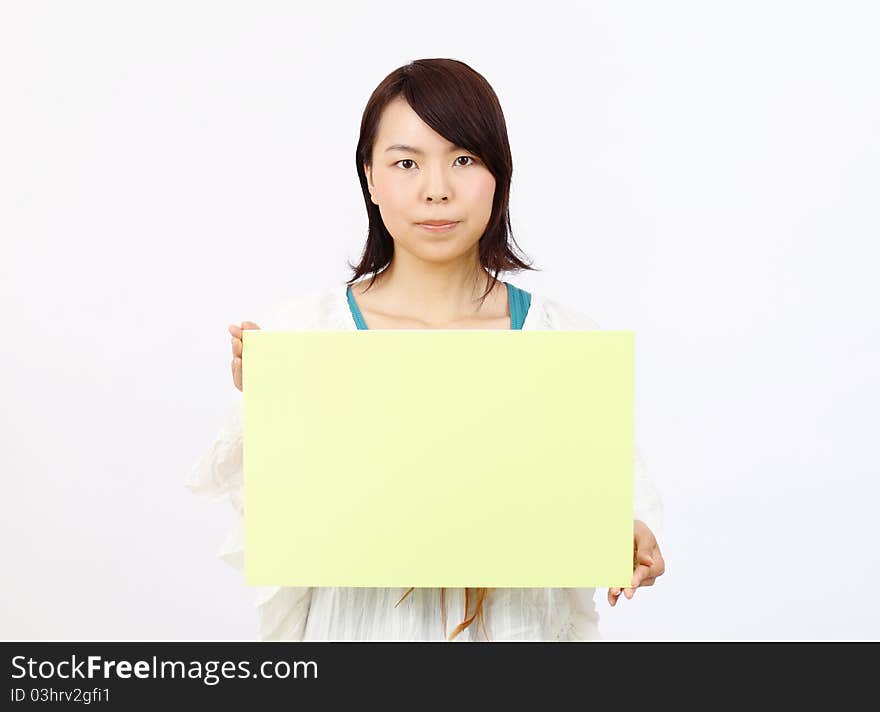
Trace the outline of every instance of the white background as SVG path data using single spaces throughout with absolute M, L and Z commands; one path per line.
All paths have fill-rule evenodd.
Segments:
M 494 86 L 505 113 L 515 163 L 511 213 L 516 241 L 542 271 L 506 277 L 589 315 L 604 328 L 636 330 L 637 439 L 665 503 L 665 576 L 613 608 L 596 592 L 605 639 L 776 640 L 880 639 L 877 593 L 878 415 L 880 180 L 880 12 L 870 2 L 602 3 L 479 3 L 360 3 L 4 3 L 0 8 L 0 306 L 4 330 L 0 466 L 3 478 L 1 634 L 6 640 L 253 639 L 257 635 L 253 596 L 239 574 L 215 557 L 233 516 L 229 505 L 191 496 L 182 481 L 218 431 L 232 393 L 227 323 L 258 319 L 283 299 L 344 282 L 365 241 L 367 221 L 354 165 L 360 115 L 373 88 L 393 69 L 415 58 L 450 57 L 467 62 Z

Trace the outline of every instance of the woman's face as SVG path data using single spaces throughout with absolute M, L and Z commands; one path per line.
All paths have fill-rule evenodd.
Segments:
M 381 118 L 372 157 L 372 166 L 364 166 L 372 200 L 378 207 L 385 225 L 395 242 L 395 250 L 401 248 L 426 261 L 439 262 L 454 259 L 472 250 L 484 232 L 491 215 L 496 182 L 494 177 L 477 156 L 452 144 L 425 124 L 401 96 L 387 105 Z M 440 231 L 424 228 L 418 224 L 429 220 L 457 222 L 452 229 Z

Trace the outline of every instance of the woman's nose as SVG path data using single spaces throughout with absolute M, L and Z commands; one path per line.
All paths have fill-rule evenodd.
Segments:
M 435 167 L 435 169 L 426 172 L 426 178 L 425 195 L 428 201 L 435 202 L 447 201 L 449 192 L 448 179 L 442 168 Z

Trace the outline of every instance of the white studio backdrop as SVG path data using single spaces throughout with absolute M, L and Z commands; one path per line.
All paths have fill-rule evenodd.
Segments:
M 5 329 L 0 460 L 4 486 L 0 636 L 9 640 L 245 640 L 257 637 L 252 591 L 216 555 L 231 523 L 231 507 L 192 496 L 182 482 L 217 432 L 233 395 L 227 323 L 258 319 L 282 300 L 345 281 L 364 243 L 367 223 L 353 156 L 362 110 L 373 88 L 393 69 L 416 58 L 449 57 L 467 62 L 492 84 L 504 108 L 514 159 L 511 213 L 516 242 L 542 271 L 505 277 L 590 315 L 604 328 L 636 331 L 636 436 L 665 504 L 665 576 L 612 609 L 599 589 L 600 630 L 607 640 L 879 639 L 877 591 L 878 415 L 880 179 L 880 10 L 873 3 L 452 3 L 439 6 L 406 3 L 4 3 L 0 8 L 0 303 Z

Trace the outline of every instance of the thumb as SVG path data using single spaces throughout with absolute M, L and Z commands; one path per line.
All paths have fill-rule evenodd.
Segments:
M 241 326 L 242 330 L 255 329 L 259 330 L 260 327 L 255 323 L 250 321 L 242 321 Z

